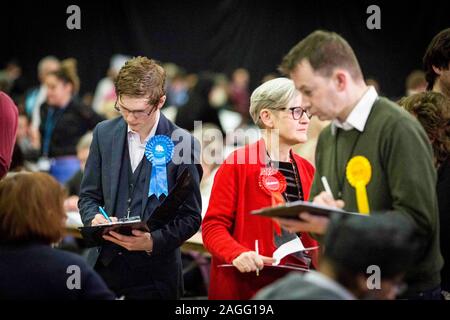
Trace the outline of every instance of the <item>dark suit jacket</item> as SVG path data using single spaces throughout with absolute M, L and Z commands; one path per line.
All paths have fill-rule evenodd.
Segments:
M 174 288 L 182 281 L 180 251 L 178 247 L 198 231 L 201 221 L 201 197 L 199 185 L 202 173 L 199 157 L 200 153 L 200 144 L 188 132 L 176 126 L 161 114 L 155 135 L 165 135 L 172 139 L 175 145 L 173 160 L 167 164 L 168 188 L 169 192 L 175 184 L 177 179 L 185 167 L 189 170 L 193 178 L 192 185 L 192 191 L 184 203 L 178 210 L 175 218 L 160 228 L 151 232 L 153 240 L 153 250 L 150 257 L 152 276 L 155 280 L 155 285 L 165 291 L 173 292 Z M 120 117 L 115 119 L 102 122 L 98 124 L 93 133 L 93 138 L 81 185 L 80 198 L 78 205 L 84 225 L 90 225 L 91 221 L 98 212 L 98 206 L 104 206 L 107 213 L 113 216 L 117 215 L 116 208 L 117 204 L 120 169 L 123 151 L 126 146 L 127 132 L 127 123 Z M 143 196 L 141 218 L 151 221 L 151 213 L 161 203 L 155 196 L 147 197 L 146 192 Z M 88 255 L 89 264 L 95 265 L 101 248 Z M 150 164 L 146 177 L 145 189 L 148 190 L 151 170 Z M 177 155 L 182 155 L 181 161 Z
M 98 274 L 87 265 L 84 259 L 75 254 L 52 248 L 48 245 L 37 243 L 29 243 L 13 245 L 0 245 L 0 300 L 4 299 L 65 300 L 115 299 L 115 297 Z M 80 288 L 68 288 L 67 284 L 76 285 L 76 274 L 80 275 Z

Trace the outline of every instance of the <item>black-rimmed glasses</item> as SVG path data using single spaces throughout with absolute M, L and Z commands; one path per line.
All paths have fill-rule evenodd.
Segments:
M 309 111 L 301 107 L 292 107 L 291 108 L 283 109 L 287 111 L 287 110 L 291 111 L 293 119 L 296 120 L 298 120 L 302 118 L 303 114 L 307 114 L 306 115 L 310 120 L 312 116 L 309 112 Z
M 153 108 L 149 111 L 143 110 L 130 110 L 125 107 L 119 100 L 121 99 L 119 98 L 117 98 L 114 107 L 114 109 L 117 111 L 121 114 L 125 116 L 126 116 L 131 113 L 135 118 L 140 118 L 147 117 L 153 112 L 155 108 Z M 150 108 L 153 106 L 149 106 Z

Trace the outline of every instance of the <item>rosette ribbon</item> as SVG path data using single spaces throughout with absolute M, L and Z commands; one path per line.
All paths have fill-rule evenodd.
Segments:
M 356 197 L 358 209 L 359 213 L 369 215 L 370 210 L 366 187 L 369 182 L 370 182 L 372 173 L 371 165 L 369 161 L 366 157 L 362 156 L 354 156 L 348 163 L 346 169 L 346 176 L 348 181 L 350 185 L 356 189 Z
M 148 197 L 154 194 L 158 199 L 163 194 L 168 195 L 168 186 L 166 164 L 172 160 L 174 149 L 174 144 L 169 137 L 162 135 L 156 135 L 147 142 L 145 150 L 145 155 L 148 161 L 152 162 L 152 167 L 148 193 Z

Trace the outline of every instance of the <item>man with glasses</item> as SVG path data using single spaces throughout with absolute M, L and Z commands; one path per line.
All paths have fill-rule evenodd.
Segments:
M 393 215 L 404 215 L 414 222 L 423 245 L 423 250 L 415 267 L 406 274 L 408 290 L 403 297 L 414 299 L 438 299 L 440 292 L 440 272 L 443 262 L 439 247 L 439 219 L 437 210 L 436 181 L 431 145 L 424 130 L 416 120 L 394 103 L 383 97 L 379 97 L 375 89 L 366 85 L 357 59 L 352 49 L 345 39 L 333 32 L 315 31 L 297 44 L 284 58 L 280 68 L 285 73 L 290 75 L 296 86 L 303 94 L 303 106 L 321 120 L 332 120 L 332 123 L 321 132 L 316 149 L 316 171 L 311 193 L 314 202 L 365 214 L 373 212 L 387 212 Z M 304 221 L 281 221 L 282 225 L 289 230 L 326 234 L 328 219 L 310 215 L 306 213 L 300 213 L 300 218 Z M 332 195 L 322 183 L 322 177 L 326 178 L 329 183 Z
M 104 236 L 105 242 L 102 246 L 90 252 L 88 259 L 112 290 L 119 296 L 123 296 L 127 299 L 177 299 L 182 295 L 183 286 L 180 245 L 192 236 L 199 229 L 201 221 L 201 199 L 199 185 L 202 174 L 199 158 L 199 144 L 188 132 L 177 127 L 159 112 L 167 99 L 164 90 L 165 74 L 164 69 L 154 61 L 144 57 L 137 57 L 128 61 L 121 69 L 115 81 L 115 87 L 118 98 L 114 107 L 122 116 L 100 123 L 94 130 L 93 139 L 82 182 L 78 206 L 84 225 L 97 225 L 109 222 L 99 211 L 99 207 L 103 207 L 112 220 L 138 216 L 143 220 L 152 222 L 152 213 L 161 203 L 175 184 L 181 173 L 187 168 L 192 177 L 191 185 L 192 189 L 185 202 L 177 209 L 173 219 L 167 222 L 161 227 L 150 232 L 134 230 L 132 235 L 128 236 L 112 232 Z

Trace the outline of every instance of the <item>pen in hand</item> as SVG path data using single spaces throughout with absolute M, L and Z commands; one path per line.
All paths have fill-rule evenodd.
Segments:
M 326 192 L 334 199 L 334 197 L 330 187 L 327 180 L 325 176 L 323 176 L 322 175 L 321 180 Z
M 259 251 L 258 240 L 255 240 L 255 251 L 257 255 L 259 255 Z M 259 269 L 257 266 L 256 271 L 256 276 L 259 276 Z
M 112 221 L 105 211 L 101 206 L 99 206 L 99 210 L 102 215 L 110 222 L 112 222 Z

